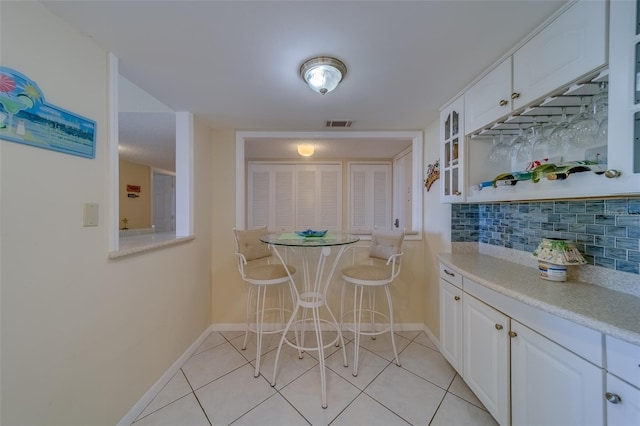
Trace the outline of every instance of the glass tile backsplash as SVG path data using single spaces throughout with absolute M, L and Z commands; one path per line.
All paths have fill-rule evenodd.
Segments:
M 628 198 L 626 199 L 602 199 L 491 203 L 485 204 L 452 204 L 451 221 L 451 242 L 479 242 L 529 252 L 533 252 L 543 237 L 564 238 L 574 242 L 589 264 L 636 274 L 640 274 L 640 198 Z

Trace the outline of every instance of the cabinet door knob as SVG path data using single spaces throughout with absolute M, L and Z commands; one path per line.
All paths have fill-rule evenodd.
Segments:
M 520 93 L 516 92 L 513 92 L 511 95 L 511 99 L 518 99 L 520 97 Z
M 461 300 L 460 299 L 460 296 L 454 296 L 454 300 L 457 301 Z
M 513 331 L 509 331 L 508 335 L 510 336 L 508 337 L 515 338 L 517 335 L 517 333 Z
M 497 330 L 502 330 L 503 328 L 504 327 L 500 324 L 495 324 L 496 331 Z
M 500 99 L 499 105 L 502 106 L 502 107 L 507 105 L 508 103 L 508 101 L 504 99 L 502 99 L 501 101 Z
M 449 271 L 446 269 L 444 269 L 444 272 L 448 275 L 454 277 L 455 275 L 456 274 Z
M 461 192 L 460 191 L 456 191 L 455 190 L 454 195 L 459 196 L 461 195 Z
M 604 394 L 607 401 L 613 404 L 617 404 L 621 402 L 622 402 L 622 400 L 619 395 L 612 393 L 608 392 Z

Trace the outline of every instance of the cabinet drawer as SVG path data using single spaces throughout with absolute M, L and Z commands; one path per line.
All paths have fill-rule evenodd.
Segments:
M 607 371 L 640 388 L 640 346 L 635 345 L 610 336 L 606 336 L 606 355 Z
M 455 271 L 451 268 L 441 263 L 439 269 L 441 278 L 458 287 L 458 288 L 462 288 L 462 275 Z

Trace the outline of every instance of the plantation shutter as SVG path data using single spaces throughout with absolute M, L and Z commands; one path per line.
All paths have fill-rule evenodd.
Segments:
M 352 163 L 350 167 L 350 201 L 349 229 L 355 232 L 361 231 L 370 232 L 376 227 L 382 229 L 391 229 L 392 196 L 391 177 L 391 164 L 362 164 Z

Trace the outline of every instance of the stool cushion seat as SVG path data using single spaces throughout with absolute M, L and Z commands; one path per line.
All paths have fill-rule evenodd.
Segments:
M 288 277 L 287 271 L 282 264 L 262 264 L 258 265 L 247 265 L 244 270 L 246 278 L 254 280 L 265 280 L 265 281 Z M 297 270 L 292 266 L 286 265 L 291 275 L 293 275 Z
M 391 279 L 392 270 L 391 267 L 378 265 L 355 265 L 344 268 L 342 271 L 343 278 L 349 278 L 367 281 L 383 281 Z

